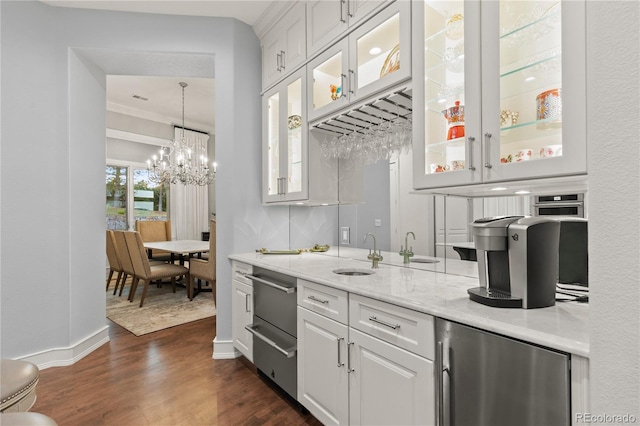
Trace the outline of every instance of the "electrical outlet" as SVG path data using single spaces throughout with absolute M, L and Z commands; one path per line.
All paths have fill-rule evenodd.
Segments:
M 348 227 L 341 227 L 341 244 L 350 244 L 350 228 Z

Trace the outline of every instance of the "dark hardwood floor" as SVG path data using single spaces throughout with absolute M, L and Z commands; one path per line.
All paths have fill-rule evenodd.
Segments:
M 41 371 L 37 392 L 37 400 L 31 411 L 43 413 L 51 417 L 60 425 L 110 425 L 127 426 L 150 425 L 320 425 L 310 414 L 302 414 L 296 404 L 290 400 L 279 390 L 258 375 L 255 367 L 244 358 L 232 360 L 215 360 L 211 358 L 215 324 L 215 317 L 137 337 L 109 320 L 110 341 L 75 364 L 67 367 L 53 367 Z

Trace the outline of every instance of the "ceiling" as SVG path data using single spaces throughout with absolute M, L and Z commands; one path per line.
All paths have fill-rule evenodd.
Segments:
M 188 85 L 185 90 L 185 127 L 213 133 L 214 129 L 214 79 L 175 77 L 117 76 L 110 75 L 107 79 L 107 110 L 114 111 L 158 121 L 179 125 L 182 121 L 182 90 L 178 83 L 184 80 Z M 235 18 L 251 26 L 255 24 L 273 2 L 272 0 L 142 0 L 135 1 L 127 0 L 40 0 L 44 3 L 54 6 L 106 10 L 196 16 L 223 17 Z M 148 99 L 143 100 L 133 95 Z

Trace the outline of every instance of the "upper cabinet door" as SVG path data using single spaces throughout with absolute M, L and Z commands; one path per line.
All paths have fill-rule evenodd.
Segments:
M 307 65 L 307 76 L 309 100 L 309 105 L 308 112 L 310 121 L 346 106 L 349 103 L 347 82 L 349 66 L 348 63 L 348 40 L 344 39 L 336 44 L 311 61 Z
M 306 61 L 306 15 L 304 2 L 296 2 L 294 6 L 288 10 L 272 29 L 262 38 L 263 88 L 269 87 L 295 70 Z
M 393 2 L 393 0 L 311 0 L 307 2 L 307 51 L 309 56 L 318 53 L 331 44 L 350 29 L 360 24 L 366 19 L 382 8 L 386 5 Z M 410 3 L 410 0 L 397 0 L 400 1 Z
M 349 35 L 349 56 L 348 89 L 350 102 L 356 101 L 371 94 L 379 91 L 411 76 L 411 3 L 407 1 L 397 1 L 373 17 Z
M 425 1 L 414 2 L 413 18 L 416 37 L 423 37 L 419 44 L 414 39 L 414 187 L 427 189 L 449 187 L 471 184 L 559 177 L 586 174 L 585 45 L 585 1 L 531 1 Z
M 413 135 L 414 187 L 420 188 L 443 187 L 481 182 L 482 176 L 480 141 L 481 127 L 480 32 L 480 3 L 475 1 L 467 2 L 462 0 L 436 1 L 427 0 L 413 3 L 413 30 L 415 38 L 413 42 Z
M 306 115 L 306 107 L 307 103 L 304 78 L 304 69 L 288 77 L 276 86 L 263 94 L 263 202 L 282 202 L 296 200 L 303 200 L 308 198 L 308 127 Z
M 320 51 L 348 29 L 348 21 L 347 0 L 314 0 L 307 2 L 307 49 L 310 55 Z
M 585 44 L 585 3 L 581 1 L 506 1 L 494 2 L 482 2 L 482 39 L 487 41 L 483 46 L 483 134 L 487 159 L 484 171 L 486 181 L 509 180 L 586 173 Z

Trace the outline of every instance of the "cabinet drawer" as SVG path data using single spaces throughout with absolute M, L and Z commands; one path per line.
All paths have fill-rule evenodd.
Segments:
M 434 359 L 434 318 L 429 315 L 351 293 L 349 297 L 349 326 L 414 353 L 430 359 Z
M 341 290 L 299 279 L 298 282 L 298 297 L 297 301 L 298 305 L 347 325 L 348 317 L 348 301 L 347 292 Z
M 245 277 L 246 274 L 252 274 L 253 270 L 252 265 L 241 263 L 234 260 L 232 268 L 232 279 L 236 280 L 242 283 L 252 286 L 253 284 L 251 280 Z

